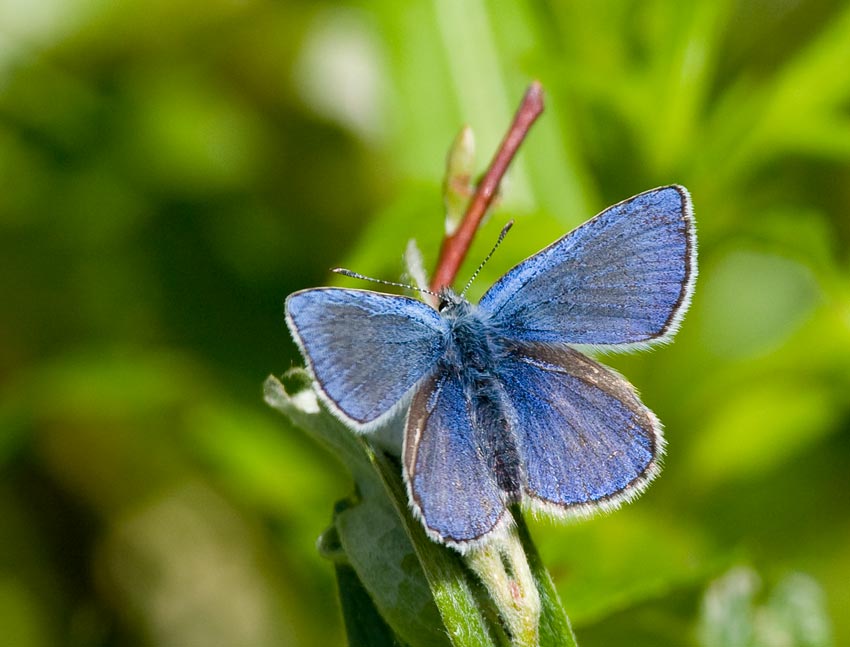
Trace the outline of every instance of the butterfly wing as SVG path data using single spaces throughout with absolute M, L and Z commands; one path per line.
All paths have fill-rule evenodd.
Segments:
M 364 431 L 377 426 L 432 368 L 445 349 L 445 324 L 434 309 L 414 299 L 362 290 L 331 288 L 319 288 L 296 292 L 286 299 L 286 315 L 288 326 L 328 404 L 335 413 L 358 430 Z
M 640 493 L 657 473 L 664 443 L 660 422 L 639 400 L 633 389 L 624 378 L 573 349 L 529 344 L 514 347 L 500 368 L 500 379 L 504 386 L 509 403 L 511 426 L 516 439 L 526 493 L 531 497 L 531 504 L 557 514 L 588 513 L 598 508 L 614 507 Z
M 433 539 L 459 548 L 493 531 L 507 522 L 508 517 L 502 492 L 480 441 L 481 427 L 473 423 L 473 405 L 466 396 L 458 373 L 440 369 L 426 380 L 413 398 L 409 412 L 404 447 L 404 471 L 411 505 Z
M 601 345 L 642 344 L 663 340 L 674 333 L 687 307 L 696 273 L 694 225 L 689 194 L 683 187 L 669 186 L 648 191 L 611 207 L 512 269 L 489 289 L 478 304 L 504 328 L 506 336 L 523 341 Z

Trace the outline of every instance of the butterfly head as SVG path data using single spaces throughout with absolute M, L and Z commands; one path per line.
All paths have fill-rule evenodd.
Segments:
M 456 293 L 450 288 L 446 287 L 440 290 L 438 294 L 438 310 L 441 315 L 445 317 L 454 317 L 464 314 L 469 311 L 471 304 L 463 296 Z

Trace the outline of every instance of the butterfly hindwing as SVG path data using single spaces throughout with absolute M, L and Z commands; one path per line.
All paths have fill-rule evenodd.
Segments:
M 404 470 L 412 505 L 431 536 L 445 543 L 461 545 L 484 536 L 505 521 L 507 513 L 503 497 L 489 458 L 482 450 L 479 436 L 480 430 L 473 421 L 472 403 L 468 400 L 458 373 L 439 370 L 424 382 L 414 397 L 409 411 L 404 448 Z
M 434 309 L 414 299 L 362 290 L 331 288 L 319 288 L 297 292 L 287 297 L 286 308 L 288 325 L 329 405 L 349 423 L 361 430 L 377 425 L 433 367 L 445 348 L 445 324 Z
M 658 470 L 663 441 L 661 427 L 654 415 L 641 403 L 633 389 L 624 378 L 580 353 L 566 347 L 554 347 L 532 344 L 515 347 L 500 367 L 500 377 L 507 395 L 506 405 L 521 458 L 525 492 L 532 499 L 528 503 L 556 514 L 583 513 L 601 507 L 613 506 L 641 492 Z
M 506 336 L 523 341 L 599 345 L 643 344 L 667 338 L 674 333 L 687 305 L 695 276 L 695 236 L 689 193 L 680 186 L 669 186 L 645 192 L 609 208 L 543 250 L 514 267 L 489 289 L 478 304 L 504 329 Z

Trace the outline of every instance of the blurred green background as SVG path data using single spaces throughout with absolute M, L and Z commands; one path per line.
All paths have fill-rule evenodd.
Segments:
M 531 528 L 583 644 L 716 644 L 726 605 L 760 630 L 737 641 L 790 645 L 773 592 L 793 589 L 789 604 L 818 627 L 794 644 L 850 644 L 850 21 L 850 3 L 831 1 L 725 0 L 545 3 L 540 1 L 270 2 L 262 0 L 0 0 L 0 642 L 11 645 L 319 645 L 344 643 L 331 566 L 317 555 L 314 542 L 351 486 L 345 469 L 261 402 L 262 380 L 301 362 L 283 321 L 283 298 L 294 289 L 329 283 L 327 268 L 339 265 L 391 280 L 401 277 L 404 244 L 414 236 L 432 268 L 443 226 L 440 186 L 446 149 L 464 122 L 476 132 L 481 169 L 492 154 L 529 80 L 539 77 L 547 92 L 547 108 L 506 180 L 501 202 L 468 258 L 477 265 L 509 216 L 518 223 L 473 288 L 474 298 L 509 267 L 614 201 L 662 184 L 681 182 L 692 191 L 699 229 L 700 273 L 693 305 L 675 342 L 654 352 L 602 358 L 626 374 L 665 424 L 669 447 L 664 474 L 639 501 L 610 516 L 567 526 L 538 522 Z

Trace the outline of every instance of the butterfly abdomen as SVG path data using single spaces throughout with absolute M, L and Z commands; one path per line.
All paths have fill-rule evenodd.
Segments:
M 507 496 L 509 501 L 518 501 L 521 494 L 520 458 L 515 437 L 508 423 L 505 413 L 505 394 L 499 383 L 491 377 L 474 383 L 470 391 L 469 401 L 472 406 L 474 428 L 476 433 L 476 445 L 480 448 L 499 487 Z

